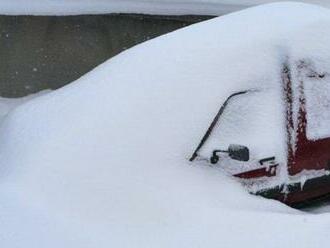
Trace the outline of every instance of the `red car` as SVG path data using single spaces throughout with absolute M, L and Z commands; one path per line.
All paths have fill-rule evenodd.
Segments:
M 297 206 L 325 196 L 330 195 L 330 94 L 330 74 L 319 65 L 318 61 L 311 58 L 303 59 L 289 59 L 281 64 L 282 69 L 279 82 L 279 86 L 282 97 L 277 98 L 284 107 L 283 116 L 278 117 L 284 121 L 284 144 L 285 159 L 284 163 L 279 163 L 277 158 L 273 153 L 269 156 L 251 160 L 248 147 L 241 145 L 229 145 L 228 149 L 217 147 L 214 143 L 208 144 L 210 138 L 217 139 L 221 133 L 222 125 L 226 126 L 226 120 L 222 121 L 232 110 L 228 109 L 234 104 L 244 106 L 246 102 L 242 98 L 247 97 L 259 99 L 266 91 L 253 89 L 237 92 L 229 96 L 220 108 L 190 159 L 190 161 L 205 160 L 210 163 L 217 165 L 223 159 L 220 167 L 237 178 L 253 193 L 278 200 L 292 206 Z M 227 122 L 238 123 L 239 118 L 233 117 L 235 119 Z M 252 133 L 258 137 L 258 131 L 255 127 Z M 239 161 L 233 164 L 228 158 Z M 264 100 L 264 105 L 260 105 L 261 109 L 268 104 Z M 236 112 L 233 116 L 240 116 Z

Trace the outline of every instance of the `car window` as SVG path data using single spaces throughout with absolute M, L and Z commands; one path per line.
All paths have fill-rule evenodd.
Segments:
M 230 100 L 213 131 L 200 153 L 205 157 L 210 157 L 212 151 L 217 149 L 226 150 L 230 144 L 237 144 L 247 146 L 250 151 L 251 161 L 247 162 L 230 161 L 232 168 L 229 170 L 243 170 L 238 166 L 243 164 L 244 170 L 249 168 L 246 164 L 253 166 L 258 163 L 253 162 L 266 157 L 275 156 L 279 159 L 284 159 L 285 147 L 285 127 L 283 109 L 283 102 L 281 92 L 278 90 L 266 90 L 251 92 L 236 97 Z M 229 159 L 223 153 L 224 163 L 228 164 Z
M 311 140 L 315 140 L 330 137 L 330 80 L 329 76 L 322 73 L 318 74 L 313 73 L 305 76 L 304 79 L 304 84 L 306 103 L 306 105 L 307 131 L 306 129 L 307 138 Z

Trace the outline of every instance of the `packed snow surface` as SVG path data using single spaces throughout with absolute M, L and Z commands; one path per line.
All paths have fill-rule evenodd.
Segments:
M 193 14 L 200 15 L 220 15 L 250 7 L 262 4 L 276 2 L 285 2 L 285 0 L 279 0 L 275 1 L 271 0 L 27 0 L 0 0 L 0 14 L 19 15 L 66 15 L 89 14 L 112 13 L 136 13 L 149 14 L 172 15 L 189 15 Z M 330 2 L 325 0 L 301 0 L 296 2 L 317 4 L 326 7 L 330 7 Z
M 0 125 L 0 245 L 5 248 L 42 247 L 53 248 L 154 247 L 282 247 L 328 247 L 329 214 L 315 215 L 305 214 L 289 208 L 278 202 L 250 195 L 235 181 L 225 175 L 221 170 L 198 162 L 190 163 L 188 159 L 221 105 L 230 94 L 238 90 L 254 90 L 254 94 L 271 94 L 272 103 L 277 98 L 281 67 L 295 43 L 289 38 L 318 23 L 330 23 L 329 10 L 310 5 L 286 3 L 262 6 L 204 22 L 158 38 L 132 48 L 108 61 L 70 85 L 22 104 L 10 112 Z M 324 46 L 324 53 L 329 54 L 329 46 Z M 282 125 L 278 134 L 282 140 Z M 291 55 L 300 56 L 298 50 Z M 267 135 L 274 136 L 270 129 Z M 258 149 L 264 144 L 259 141 Z M 234 102 L 234 109 L 240 104 Z M 251 113 L 247 107 L 244 113 Z M 281 123 L 281 118 L 274 120 Z

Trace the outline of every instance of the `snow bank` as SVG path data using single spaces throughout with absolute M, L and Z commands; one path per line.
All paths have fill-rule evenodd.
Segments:
M 287 35 L 298 29 L 321 20 L 329 21 L 329 11 L 319 7 L 301 4 L 275 4 L 255 8 L 198 24 L 147 42 L 116 56 L 70 85 L 22 104 L 9 114 L 1 125 L 0 136 L 0 241 L 1 247 L 99 247 L 253 247 L 327 247 L 327 224 L 330 220 L 328 215 L 316 216 L 303 214 L 274 201 L 248 195 L 242 187 L 212 167 L 189 163 L 188 159 L 221 104 L 229 94 L 239 89 L 272 89 L 279 78 L 280 66 L 285 57 Z
M 29 0 L 28 2 L 25 0 L 0 0 L 0 13 L 10 15 L 67 15 L 90 14 L 113 13 L 138 13 L 147 14 L 170 15 L 189 15 L 193 14 L 200 15 L 220 15 L 265 3 L 280 2 L 285 2 L 285 0 L 279 0 L 275 1 L 271 0 L 179 0 L 181 1 L 175 0 Z M 301 0 L 300 2 L 317 4 L 326 7 L 330 6 L 329 2 L 322 0 Z

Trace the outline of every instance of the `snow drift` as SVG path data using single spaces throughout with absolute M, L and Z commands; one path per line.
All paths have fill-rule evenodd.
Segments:
M 327 226 L 330 219 L 329 215 L 307 215 L 291 209 L 277 202 L 249 195 L 242 187 L 215 168 L 189 163 L 188 159 L 218 108 L 227 95 L 238 89 L 258 86 L 271 87 L 279 72 L 279 64 L 285 53 L 292 45 L 290 36 L 320 22 L 330 23 L 329 10 L 310 5 L 287 3 L 261 6 L 198 24 L 147 42 L 116 56 L 70 85 L 20 105 L 5 118 L 0 129 L 0 242 L 2 247 L 217 247 L 327 247 Z

